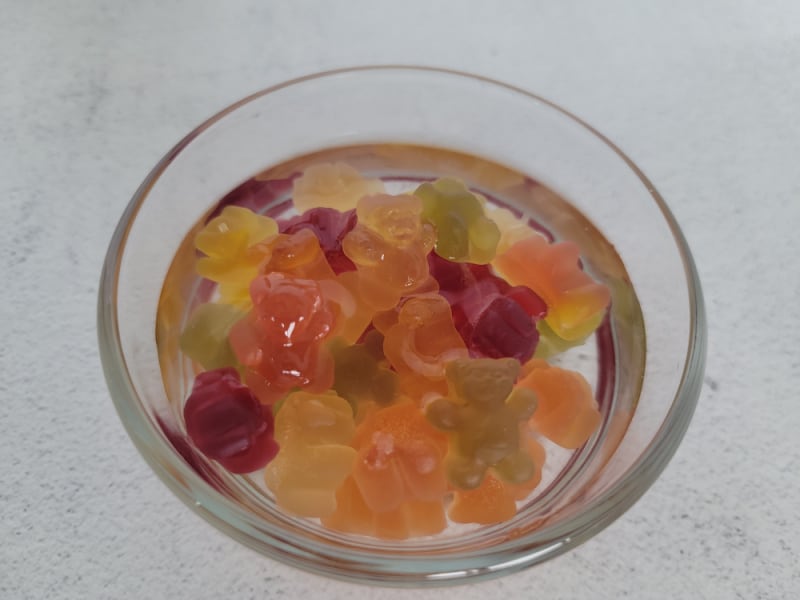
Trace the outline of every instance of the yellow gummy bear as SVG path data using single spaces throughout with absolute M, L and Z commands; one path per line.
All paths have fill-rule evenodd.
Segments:
M 293 181 L 293 200 L 295 208 L 301 213 L 313 208 L 323 207 L 336 209 L 342 212 L 355 208 L 359 200 L 364 196 L 383 193 L 385 188 L 380 180 L 363 178 L 357 170 L 342 162 L 335 163 L 323 163 L 306 168 L 303 175 Z
M 336 491 L 352 470 L 356 459 L 356 451 L 349 444 L 355 432 L 353 413 L 347 401 L 331 392 L 316 394 L 298 391 L 287 396 L 277 413 L 275 423 L 275 439 L 281 447 L 278 455 L 265 469 L 265 483 L 274 494 L 278 505 L 294 514 L 307 517 L 328 517 L 336 510 Z
M 503 254 L 512 246 L 516 243 L 522 240 L 537 234 L 535 230 L 529 226 L 525 219 L 517 216 L 508 209 L 499 207 L 495 207 L 487 212 L 487 217 L 494 221 L 498 227 L 500 232 L 500 238 L 497 247 L 497 254 Z
M 241 306 L 245 308 L 249 307 L 249 285 L 258 273 L 259 265 L 269 257 L 269 247 L 260 243 L 278 234 L 278 225 L 273 219 L 259 215 L 247 209 L 234 206 L 226 206 L 220 215 L 211 220 L 195 237 L 195 247 L 207 256 L 198 259 L 196 269 L 200 275 L 219 284 L 220 297 L 222 302 Z

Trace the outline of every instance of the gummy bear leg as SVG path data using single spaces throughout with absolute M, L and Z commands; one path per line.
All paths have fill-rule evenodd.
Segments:
M 447 457 L 445 464 L 448 479 L 454 485 L 459 488 L 467 490 L 477 488 L 481 483 L 486 473 L 487 467 L 484 463 L 471 458 L 456 455 L 452 455 Z
M 531 479 L 536 473 L 536 466 L 530 456 L 525 452 L 521 450 L 496 463 L 493 468 L 496 474 L 503 480 L 509 483 L 516 484 L 521 484 Z

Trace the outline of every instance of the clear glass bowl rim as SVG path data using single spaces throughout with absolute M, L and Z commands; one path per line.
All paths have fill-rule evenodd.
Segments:
M 554 557 L 586 541 L 616 520 L 645 493 L 669 462 L 684 435 L 693 414 L 701 388 L 706 351 L 706 323 L 704 303 L 697 270 L 683 234 L 663 198 L 635 163 L 599 131 L 553 102 L 518 87 L 467 72 L 424 66 L 400 65 L 370 65 L 325 71 L 289 80 L 250 95 L 210 117 L 182 139 L 153 168 L 131 198 L 112 236 L 102 270 L 98 298 L 98 338 L 102 365 L 112 399 L 129 436 L 152 469 L 177 496 L 205 520 L 243 544 L 290 565 L 340 579 L 385 585 L 442 585 L 488 578 L 517 571 Z M 313 79 L 341 74 L 370 71 L 419 71 L 473 79 L 485 84 L 501 87 L 544 104 L 572 120 L 598 138 L 623 160 L 647 189 L 669 227 L 684 266 L 690 306 L 689 338 L 681 379 L 671 407 L 656 435 L 634 464 L 614 485 L 598 496 L 586 510 L 556 525 L 547 525 L 527 535 L 477 552 L 472 551 L 415 559 L 395 557 L 338 547 L 311 544 L 258 520 L 210 487 L 184 462 L 149 419 L 132 382 L 119 338 L 117 303 L 117 280 L 129 230 L 149 192 L 176 156 L 201 133 L 239 107 L 272 92 Z

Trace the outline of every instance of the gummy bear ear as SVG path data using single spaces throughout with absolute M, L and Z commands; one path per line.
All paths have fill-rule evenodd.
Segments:
M 497 359 L 498 371 L 503 370 L 501 371 L 509 373 L 509 375 L 513 376 L 513 381 L 517 381 L 521 367 L 519 361 L 513 358 L 500 358 L 502 359 Z
M 466 376 L 469 372 L 471 359 L 456 359 L 446 365 L 446 376 L 448 380 L 459 384 Z

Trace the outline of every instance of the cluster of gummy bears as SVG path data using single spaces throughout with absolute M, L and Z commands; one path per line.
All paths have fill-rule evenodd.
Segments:
M 577 245 L 570 242 L 552 243 L 452 178 L 421 184 L 412 194 L 388 195 L 379 180 L 366 180 L 352 167 L 340 163 L 312 166 L 293 182 L 293 203 L 300 215 L 282 223 L 237 206 L 226 206 L 195 238 L 198 274 L 218 284 L 215 300 L 197 306 L 181 336 L 181 348 L 200 369 L 183 410 L 188 434 L 197 449 L 235 474 L 263 469 L 265 482 L 280 507 L 296 515 L 319 518 L 325 526 L 340 531 L 393 539 L 436 534 L 452 522 L 489 524 L 512 518 L 519 502 L 539 484 L 545 453 L 538 436 L 570 450 L 583 445 L 599 425 L 600 415 L 589 384 L 579 373 L 552 366 L 545 359 L 551 350 L 581 343 L 600 324 L 611 298 L 608 289 L 592 280 L 580 267 Z

